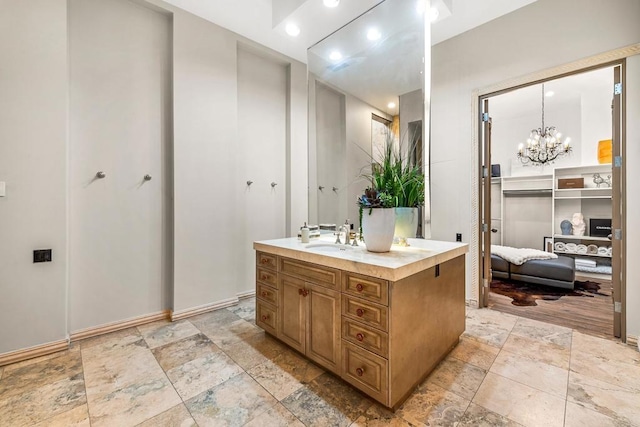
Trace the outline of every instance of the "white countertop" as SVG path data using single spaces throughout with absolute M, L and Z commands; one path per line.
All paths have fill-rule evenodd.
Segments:
M 296 237 L 254 242 L 254 250 L 344 270 L 393 281 L 397 281 L 414 274 L 462 255 L 468 252 L 468 244 L 420 239 L 408 239 L 410 247 L 402 247 L 393 245 L 390 252 L 382 253 L 368 252 L 364 244 L 360 242 L 358 247 L 334 244 L 334 236 L 321 236 L 323 237 L 311 239 L 310 243 L 301 243 L 300 239 Z

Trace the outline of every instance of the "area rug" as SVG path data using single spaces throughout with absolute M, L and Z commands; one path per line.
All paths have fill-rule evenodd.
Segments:
M 536 300 L 554 301 L 566 296 L 580 297 L 609 296 L 608 294 L 599 292 L 601 287 L 600 282 L 586 281 L 575 281 L 573 290 L 550 287 L 523 282 L 494 279 L 491 283 L 491 292 L 506 296 L 512 298 L 512 304 L 518 306 L 537 306 Z

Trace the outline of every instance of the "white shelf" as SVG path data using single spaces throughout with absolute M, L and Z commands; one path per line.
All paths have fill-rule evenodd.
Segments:
M 610 259 L 613 257 L 609 255 L 594 254 L 584 253 L 571 252 L 554 250 L 554 253 L 558 254 L 569 255 L 581 256 L 590 257 L 606 258 Z
M 610 238 L 605 237 L 587 236 L 561 235 L 563 234 L 555 234 L 553 235 L 554 239 L 573 240 L 583 240 L 596 241 L 611 242 Z

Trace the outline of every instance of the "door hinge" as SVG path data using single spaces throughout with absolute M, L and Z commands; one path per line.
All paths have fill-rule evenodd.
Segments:
M 614 84 L 614 95 L 618 95 L 622 94 L 622 83 L 618 83 Z
M 614 312 L 619 313 L 621 313 L 622 306 L 621 302 L 614 302 Z
M 614 167 L 619 168 L 622 166 L 622 157 L 620 156 L 615 156 L 614 159 Z
M 481 118 L 483 122 L 488 122 L 489 120 L 489 114 L 487 113 L 482 113 L 482 114 Z
M 613 236 L 615 240 L 622 240 L 622 234 L 621 229 L 614 229 L 614 231 Z
M 482 176 L 483 178 L 487 178 L 489 175 L 488 171 L 488 167 L 484 166 L 482 168 Z
M 488 224 L 484 223 L 482 225 L 482 232 L 488 232 L 489 229 Z

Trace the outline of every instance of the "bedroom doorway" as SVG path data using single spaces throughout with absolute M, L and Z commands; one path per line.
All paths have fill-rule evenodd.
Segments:
M 622 179 L 623 91 L 622 83 L 624 60 L 615 63 L 542 79 L 479 96 L 480 176 L 480 264 L 479 306 L 572 328 L 594 335 L 624 338 L 623 248 L 622 231 L 624 190 Z M 529 248 L 547 252 L 554 259 L 513 264 L 493 254 L 501 249 L 493 245 L 509 248 Z M 532 129 L 544 134 L 548 127 L 551 136 L 543 145 Z M 553 153 L 551 148 L 557 140 L 557 151 Z M 545 156 L 558 157 L 548 162 Z

